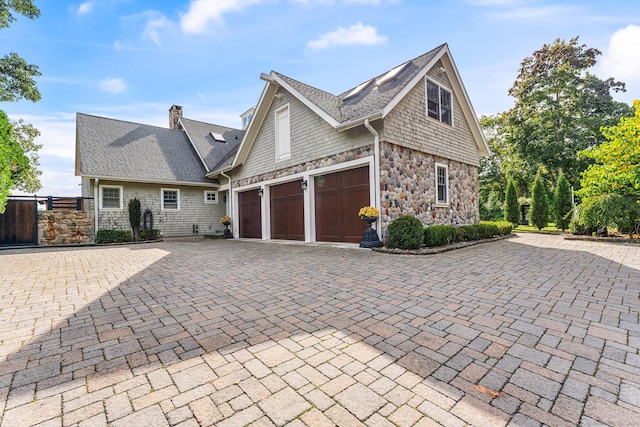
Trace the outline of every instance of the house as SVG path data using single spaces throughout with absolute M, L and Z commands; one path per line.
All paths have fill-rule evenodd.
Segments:
M 210 171 L 223 169 L 231 164 L 245 131 L 196 121 L 182 117 L 182 107 L 175 105 L 169 110 L 169 129 L 159 127 L 77 113 L 76 130 L 76 174 L 82 177 L 81 184 L 83 197 L 93 197 L 90 209 L 94 210 L 96 229 L 130 229 L 128 210 L 128 200 L 139 198 L 144 216 L 144 225 L 159 229 L 164 236 L 179 236 L 200 233 L 221 233 L 224 228 L 219 222 L 220 217 L 227 214 L 227 190 L 218 179 L 205 177 Z
M 366 224 L 356 215 L 362 206 L 372 205 L 381 211 L 375 228 L 384 242 L 391 220 L 403 215 L 415 215 L 425 224 L 469 224 L 478 222 L 478 161 L 490 151 L 447 44 L 443 44 L 416 58 L 405 62 L 338 95 L 331 94 L 276 72 L 260 75 L 265 84 L 257 104 L 242 115 L 243 130 L 223 128 L 182 118 L 182 108 L 175 106 L 170 110 L 170 130 L 78 114 L 78 149 L 76 173 L 83 176 L 83 194 L 94 194 L 98 202 L 99 227 L 122 227 L 127 218 L 122 201 L 137 195 L 154 213 L 156 224 L 167 235 L 191 234 L 191 225 L 209 230 L 223 213 L 231 214 L 234 237 L 315 241 L 360 242 Z M 207 205 L 207 196 L 215 200 L 215 205 Z
M 242 142 L 232 163 L 207 173 L 207 178 L 220 179 L 224 175 L 230 176 L 234 235 L 246 238 L 352 242 L 360 242 L 365 225 L 357 215 L 360 208 L 369 205 L 377 207 L 381 213 L 376 228 L 384 241 L 389 222 L 402 215 L 415 215 L 425 224 L 469 224 L 478 222 L 478 160 L 490 151 L 447 44 L 444 44 L 338 95 L 334 95 L 276 72 L 260 75 L 265 85 Z

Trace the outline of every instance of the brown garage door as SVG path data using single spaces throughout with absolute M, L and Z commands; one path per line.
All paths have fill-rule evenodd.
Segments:
M 315 194 L 316 240 L 321 241 L 348 242 L 357 243 L 361 242 L 363 233 L 366 227 L 364 223 L 357 215 L 360 208 L 370 204 L 369 175 L 369 168 L 369 166 L 338 172 L 316 177 L 314 181 Z
M 271 239 L 304 240 L 304 194 L 301 185 L 301 181 L 295 181 L 270 187 L 270 211 Z
M 238 193 L 239 225 L 239 236 L 242 238 L 262 238 L 261 225 L 261 199 L 257 189 Z

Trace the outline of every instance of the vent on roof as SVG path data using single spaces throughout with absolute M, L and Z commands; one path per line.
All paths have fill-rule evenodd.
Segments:
M 226 141 L 222 134 L 211 132 L 211 134 L 214 139 L 215 140 L 221 142 L 226 142 Z
M 408 66 L 410 62 L 408 61 L 398 66 L 376 79 L 376 85 L 379 86 L 395 78 Z
M 372 81 L 373 80 L 368 80 L 355 88 L 345 96 L 345 100 L 355 96 L 361 93 Z

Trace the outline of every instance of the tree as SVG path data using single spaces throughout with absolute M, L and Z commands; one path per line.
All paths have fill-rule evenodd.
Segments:
M 513 180 L 509 180 L 506 191 L 505 195 L 504 216 L 505 221 L 511 222 L 516 228 L 519 223 L 519 207 L 517 190 Z
M 547 44 L 523 60 L 515 81 L 508 94 L 515 98 L 515 106 L 508 111 L 481 121 L 495 158 L 481 164 L 479 178 L 480 195 L 496 187 L 499 182 L 506 184 L 505 176 L 512 177 L 523 196 L 527 189 L 526 183 L 531 183 L 540 166 L 546 168 L 547 188 L 552 186 L 561 170 L 572 185 L 578 186 L 580 174 L 591 162 L 589 158 L 577 156 L 580 150 L 597 146 L 604 141 L 600 128 L 613 125 L 623 116 L 631 113 L 629 105 L 614 101 L 611 92 L 625 91 L 625 84 L 610 78 L 603 81 L 589 72 L 602 52 L 578 43 L 578 36 L 567 41 L 558 39 L 552 44 Z
M 19 178 L 24 170 L 28 169 L 29 165 L 29 159 L 25 154 L 21 146 L 14 136 L 14 128 L 4 112 L 0 109 L 0 213 L 4 212 L 7 198 L 11 189 L 14 185 L 14 180 Z
M 28 63 L 16 53 L 13 52 L 0 58 L 0 102 L 17 101 L 21 99 L 26 99 L 36 103 L 41 96 L 36 86 L 34 78 L 41 75 L 37 66 Z M 34 19 L 40 16 L 40 10 L 34 5 L 32 0 L 0 0 L 0 29 L 9 27 L 16 19 L 12 11 L 23 15 L 30 19 Z
M 547 226 L 548 220 L 549 210 L 544 182 L 539 172 L 535 179 L 532 191 L 531 208 L 530 206 L 532 224 L 538 228 L 539 230 Z
M 555 195 L 554 199 L 555 207 L 555 221 L 556 227 L 561 229 L 564 232 L 568 227 L 570 222 L 569 213 L 573 210 L 572 202 L 571 189 L 569 183 L 564 174 L 560 174 L 555 187 Z
M 130 200 L 128 205 L 129 215 L 129 219 L 133 234 L 134 241 L 139 240 L 140 231 L 141 215 L 141 207 L 139 199 L 135 198 Z

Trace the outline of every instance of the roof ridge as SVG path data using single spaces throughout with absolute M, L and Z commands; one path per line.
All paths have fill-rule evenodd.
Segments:
M 206 122 L 199 120 L 191 119 L 186 117 L 182 117 L 182 120 L 188 120 L 194 122 L 200 123 L 205 125 L 214 126 L 227 129 L 232 130 L 242 131 L 242 129 L 223 125 L 216 124 L 214 123 Z
M 117 122 L 143 126 L 147 126 L 164 130 L 172 131 L 176 131 L 183 132 L 180 130 L 173 129 L 166 127 L 156 125 L 134 122 L 130 120 L 124 120 L 110 117 L 100 116 L 93 114 L 89 114 L 85 113 L 77 112 L 77 116 L 83 116 L 95 118 L 105 120 L 113 121 Z

